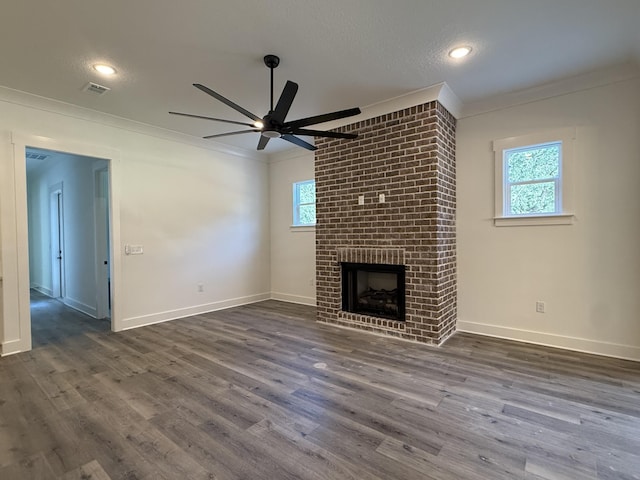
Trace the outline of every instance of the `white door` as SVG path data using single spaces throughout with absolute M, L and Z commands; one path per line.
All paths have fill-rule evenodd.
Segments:
M 95 170 L 95 205 L 96 258 L 97 266 L 96 264 L 97 318 L 105 318 L 110 317 L 110 275 L 109 216 L 109 183 L 108 168 Z

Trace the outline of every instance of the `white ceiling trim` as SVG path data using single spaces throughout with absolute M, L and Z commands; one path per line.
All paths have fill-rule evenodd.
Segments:
M 73 118 L 102 125 L 120 129 L 135 133 L 198 147 L 217 152 L 267 163 L 268 158 L 266 154 L 197 137 L 150 125 L 63 102 L 20 91 L 6 87 L 0 86 L 0 101 Z
M 603 86 L 640 77 L 640 64 L 633 62 L 614 66 L 548 83 L 530 88 L 502 94 L 476 102 L 463 104 L 459 119 L 499 110 L 515 106 Z
M 550 83 L 497 96 L 472 103 L 463 104 L 449 86 L 444 82 L 363 107 L 360 115 L 318 125 L 314 128 L 330 130 L 437 100 L 457 119 L 464 118 L 540 100 L 640 77 L 640 65 L 635 62 L 627 63 Z M 198 147 L 217 152 L 263 162 L 270 162 L 285 158 L 304 156 L 307 152 L 295 146 L 269 154 L 213 141 L 146 124 L 71 104 L 0 86 L 0 101 L 19 105 L 154 137 Z
M 303 158 L 308 157 L 314 158 L 314 152 L 298 147 L 294 147 L 283 150 L 274 152 L 268 155 L 269 163 L 277 163 L 281 161 L 284 161 Z
M 329 130 L 337 128 L 402 110 L 415 106 L 425 104 L 434 101 L 439 101 L 457 119 L 460 113 L 462 104 L 453 91 L 443 82 L 438 84 L 418 90 L 361 108 L 362 113 L 360 115 L 318 125 L 317 129 Z

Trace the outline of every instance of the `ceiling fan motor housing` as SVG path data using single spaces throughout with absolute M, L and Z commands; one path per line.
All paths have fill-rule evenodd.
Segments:
M 279 138 L 283 135 L 281 133 L 275 130 L 264 130 L 260 132 L 262 136 L 268 138 Z

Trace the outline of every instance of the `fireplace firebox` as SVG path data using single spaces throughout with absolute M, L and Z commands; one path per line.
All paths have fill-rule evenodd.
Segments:
M 405 265 L 349 263 L 342 262 L 342 307 L 343 311 L 358 313 L 365 315 L 400 321 L 405 321 Z

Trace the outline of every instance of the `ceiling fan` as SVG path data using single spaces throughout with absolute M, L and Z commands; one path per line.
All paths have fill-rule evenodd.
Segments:
M 301 139 L 296 135 L 309 136 L 315 136 L 331 138 L 356 139 L 358 134 L 306 129 L 305 127 L 361 114 L 360 108 L 353 108 L 291 121 L 285 121 L 286 116 L 292 104 L 298 89 L 298 83 L 287 81 L 274 110 L 273 93 L 273 70 L 279 65 L 280 59 L 275 55 L 266 55 L 263 62 L 270 70 L 271 77 L 270 100 L 270 110 L 262 119 L 216 92 L 201 84 L 192 84 L 197 88 L 227 105 L 252 120 L 253 123 L 235 121 L 178 112 L 169 112 L 169 114 L 215 121 L 251 127 L 250 129 L 205 136 L 205 139 L 256 132 L 261 134 L 256 150 L 263 150 L 271 138 L 280 138 L 308 150 L 317 150 L 315 146 Z

